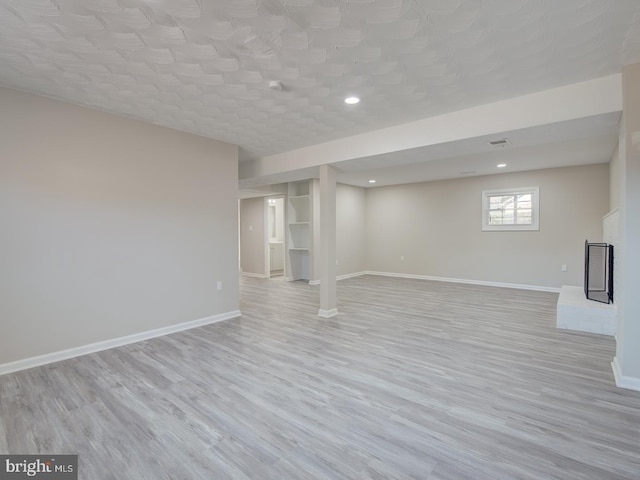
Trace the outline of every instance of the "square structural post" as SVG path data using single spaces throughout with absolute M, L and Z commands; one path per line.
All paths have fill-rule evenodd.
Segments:
M 318 316 L 325 318 L 329 318 L 337 315 L 336 276 L 336 176 L 335 171 L 330 165 L 321 165 L 320 170 L 320 218 L 319 247 L 318 251 L 319 255 L 320 305 Z

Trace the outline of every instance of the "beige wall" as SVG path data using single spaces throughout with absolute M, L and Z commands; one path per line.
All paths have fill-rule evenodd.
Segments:
M 0 364 L 238 310 L 237 225 L 237 147 L 227 144 L 11 90 L 0 88 L 0 296 Z M 223 281 L 223 291 L 216 291 L 216 281 Z
M 619 148 L 617 145 L 609 164 L 609 210 L 611 211 L 620 207 L 620 200 L 621 178 L 619 152 Z
M 591 241 L 602 241 L 602 217 L 609 209 L 608 164 L 552 169 L 367 189 L 367 270 L 548 287 L 582 284 L 583 244 L 586 237 Z M 481 192 L 486 189 L 540 186 L 540 232 L 481 232 Z M 561 272 L 561 264 L 568 264 L 568 273 Z
M 342 184 L 337 184 L 336 195 L 337 208 L 336 217 L 336 257 L 338 264 L 336 268 L 338 276 L 366 271 L 366 230 L 365 226 L 366 208 L 366 189 Z
M 260 197 L 240 200 L 240 250 L 241 268 L 243 273 L 249 273 L 261 275 L 265 275 L 265 232 L 266 224 L 264 198 Z
M 616 268 L 621 267 L 613 274 L 618 277 L 617 290 L 613 295 L 618 309 L 618 322 L 616 335 L 617 345 L 616 358 L 614 362 L 618 383 L 640 391 L 640 314 L 640 298 L 637 293 L 640 282 L 640 144 L 640 63 L 623 67 L 623 101 L 624 105 L 619 142 L 619 167 L 621 179 L 620 204 L 620 246 L 617 250 Z

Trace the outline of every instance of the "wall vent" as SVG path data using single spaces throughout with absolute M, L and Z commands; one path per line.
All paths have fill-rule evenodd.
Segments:
M 505 138 L 497 140 L 491 141 L 489 143 L 492 147 L 497 148 L 503 148 L 509 145 L 510 145 L 510 141 L 506 138 Z

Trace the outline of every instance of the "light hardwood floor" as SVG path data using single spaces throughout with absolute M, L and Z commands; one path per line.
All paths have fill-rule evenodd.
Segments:
M 610 365 L 614 352 L 613 338 L 555 330 L 556 294 L 368 276 L 338 282 L 339 317 L 327 320 L 317 317 L 318 289 L 299 282 L 242 278 L 242 318 L 38 368 L 0 377 L 0 453 L 79 453 L 81 479 L 268 479 L 440 479 L 640 479 L 640 393 L 615 388 Z

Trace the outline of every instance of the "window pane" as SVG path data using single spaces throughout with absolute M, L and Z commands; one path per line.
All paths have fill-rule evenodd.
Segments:
M 513 195 L 503 196 L 500 195 L 496 196 L 490 196 L 489 199 L 490 206 L 492 209 L 495 208 L 513 205 L 515 198 Z
M 483 229 L 490 230 L 530 230 L 538 228 L 538 199 L 539 191 L 538 187 L 530 187 L 532 188 L 506 189 L 487 191 L 483 191 L 483 212 L 484 218 Z
M 489 224 L 492 225 L 498 225 L 502 224 L 502 211 L 498 210 L 494 211 L 490 211 L 489 214 Z
M 514 219 L 515 215 L 513 210 L 504 211 L 502 224 L 514 224 Z

